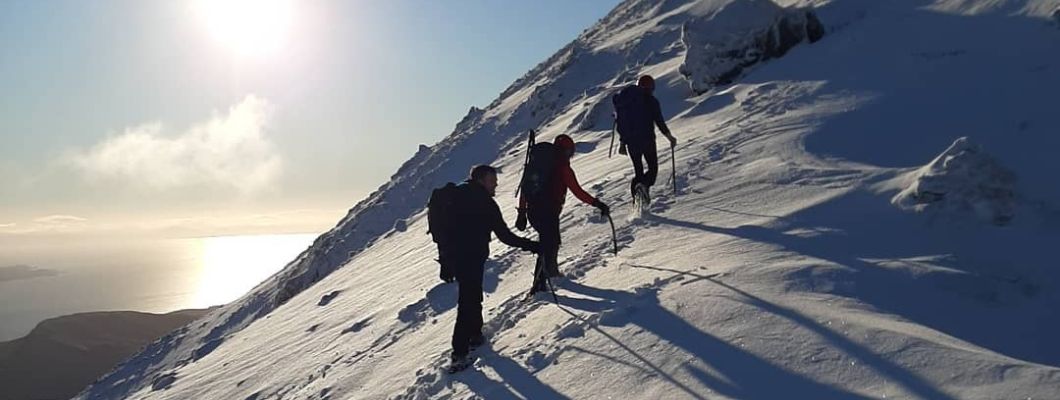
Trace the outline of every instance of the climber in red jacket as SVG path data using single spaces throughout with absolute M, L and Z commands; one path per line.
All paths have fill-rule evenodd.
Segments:
M 599 209 L 605 216 L 609 214 L 608 206 L 582 189 L 570 165 L 570 159 L 574 153 L 575 147 L 574 142 L 570 136 L 564 134 L 557 136 L 553 143 L 558 153 L 546 184 L 546 193 L 532 201 L 525 191 L 520 195 L 518 216 L 515 227 L 520 230 L 525 230 L 527 222 L 539 233 L 540 250 L 535 268 L 535 278 L 531 293 L 547 290 L 545 278 L 561 276 L 558 269 L 558 251 L 561 241 L 559 219 L 568 190 L 583 202 Z

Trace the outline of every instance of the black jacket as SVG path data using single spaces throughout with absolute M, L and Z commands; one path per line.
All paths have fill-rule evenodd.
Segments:
M 499 207 L 483 186 L 470 180 L 459 185 L 460 192 L 457 204 L 459 204 L 454 221 L 458 224 L 451 242 L 444 245 L 447 254 L 441 256 L 449 261 L 459 263 L 475 263 L 480 268 L 490 254 L 489 244 L 492 238 L 490 234 L 495 233 L 500 241 L 508 245 L 526 250 L 535 245 L 533 241 L 517 236 L 511 232 L 504 220 Z

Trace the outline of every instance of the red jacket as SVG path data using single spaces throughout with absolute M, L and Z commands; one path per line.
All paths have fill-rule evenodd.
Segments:
M 565 200 L 568 189 L 580 200 L 586 204 L 592 205 L 597 199 L 582 189 L 569 162 L 569 158 L 559 156 L 552 181 L 551 198 L 556 209 L 561 211 Z M 524 196 L 520 193 L 519 208 L 527 209 L 529 205 Z

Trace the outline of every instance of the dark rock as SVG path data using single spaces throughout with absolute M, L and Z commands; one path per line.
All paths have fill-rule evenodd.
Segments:
M 318 306 L 325 306 L 329 304 L 333 300 L 343 291 L 340 290 L 335 290 L 323 296 L 318 303 Z
M 156 391 L 168 389 L 176 380 L 176 374 L 171 372 L 159 376 L 153 380 L 152 385 L 152 390 Z

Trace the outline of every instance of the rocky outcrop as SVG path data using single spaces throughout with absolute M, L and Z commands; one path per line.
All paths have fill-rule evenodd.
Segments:
M 687 79 L 691 89 L 697 94 L 704 93 L 714 86 L 728 84 L 741 77 L 750 66 L 782 56 L 792 48 L 803 42 L 816 42 L 824 36 L 824 27 L 811 9 L 786 9 L 768 0 L 742 0 L 729 2 L 709 12 L 685 22 L 682 28 L 682 42 L 686 49 L 685 59 L 680 68 L 681 74 Z

